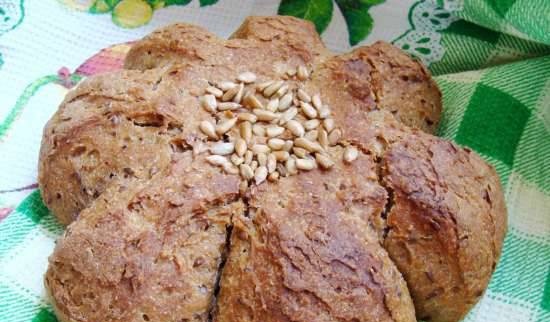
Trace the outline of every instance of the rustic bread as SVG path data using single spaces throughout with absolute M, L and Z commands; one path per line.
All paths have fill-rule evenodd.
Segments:
M 432 321 L 458 321 L 481 296 L 498 260 L 506 225 L 506 215 L 500 183 L 494 169 L 472 152 L 426 133 L 436 130 L 441 109 L 441 94 L 425 68 L 392 46 L 381 42 L 334 57 L 324 47 L 310 23 L 290 17 L 249 17 L 229 40 L 222 40 L 200 28 L 182 23 L 164 28 L 135 43 L 126 60 L 125 70 L 88 78 L 69 94 L 45 128 L 39 163 L 39 183 L 44 201 L 63 224 L 71 224 L 51 257 L 45 283 L 61 321 L 337 321 L 347 320 L 414 321 L 416 317 Z M 334 163 L 307 171 L 249 187 L 234 170 L 212 166 L 208 154 L 215 141 L 199 130 L 201 122 L 217 117 L 200 107 L 205 88 L 236 77 L 247 70 L 255 74 L 257 83 L 283 79 L 290 92 L 299 88 L 319 96 L 329 108 L 340 137 L 326 153 Z M 301 79 L 286 72 L 307 65 L 311 75 Z M 235 143 L 241 132 L 235 127 L 218 138 Z M 255 135 L 248 144 L 266 144 L 266 137 Z M 355 149 L 356 156 L 342 163 L 343 154 Z M 285 140 L 293 138 L 287 129 L 279 136 Z M 304 123 L 308 118 L 298 114 L 297 120 Z

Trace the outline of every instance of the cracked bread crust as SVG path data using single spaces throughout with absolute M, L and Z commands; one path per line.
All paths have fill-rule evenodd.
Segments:
M 350 165 L 339 163 L 329 171 L 315 170 L 293 177 L 282 178 L 277 186 L 263 185 L 253 189 L 250 194 L 248 216 L 239 216 L 235 219 L 229 255 L 220 284 L 221 290 L 218 300 L 215 322 L 235 321 L 235 316 L 241 322 L 327 321 L 415 321 L 414 308 L 404 280 L 379 243 L 375 223 L 383 210 L 386 198 L 385 190 L 378 184 L 374 163 L 369 155 L 362 155 Z M 341 156 L 342 148 L 332 152 Z
M 407 281 L 414 300 L 419 318 L 428 321 L 459 321 L 483 294 L 499 258 L 506 227 L 506 213 L 502 190 L 495 170 L 469 149 L 462 149 L 454 144 L 417 132 L 389 148 L 383 158 L 384 184 L 392 192 L 393 200 L 387 219 L 389 231 L 383 245 Z
M 431 317 L 431 321 L 446 321 L 443 313 L 455 318 L 464 315 L 487 283 L 499 253 L 506 224 L 504 202 L 496 173 L 473 153 L 454 146 L 405 125 L 430 131 L 435 129 L 440 111 L 440 94 L 423 67 L 389 45 L 380 43 L 340 56 L 329 56 L 310 23 L 287 17 L 250 17 L 229 41 L 223 41 L 200 28 L 184 24 L 163 28 L 135 44 L 127 59 L 125 67 L 134 69 L 89 78 L 71 92 L 45 129 L 39 168 L 39 182 L 46 205 L 65 223 L 72 222 L 51 258 L 46 283 L 61 321 L 145 321 L 174 320 L 204 321 L 212 311 L 217 276 L 222 269 L 227 225 L 235 225 L 229 258 L 225 268 L 215 319 L 228 322 L 241 318 L 232 311 L 265 319 L 284 319 L 338 321 L 344 319 L 414 321 L 414 312 L 409 295 L 409 289 L 420 317 Z M 199 107 L 198 98 L 209 84 L 233 78 L 244 70 L 256 73 L 259 82 L 269 79 L 281 79 L 286 68 L 305 64 L 313 68 L 310 81 L 300 84 L 288 79 L 290 87 L 302 85 L 311 93 L 318 93 L 332 107 L 335 123 L 343 131 L 343 145 L 354 144 L 364 153 L 349 166 L 338 163 L 332 171 L 315 170 L 252 189 L 240 202 L 237 196 L 239 177 L 223 175 L 204 161 L 200 146 L 208 139 L 197 130 L 198 122 L 213 118 Z M 417 252 L 424 262 L 412 264 L 402 253 L 415 245 L 414 236 L 426 232 L 421 224 L 410 231 L 401 225 L 408 216 L 414 222 L 428 218 L 445 223 L 448 232 L 481 233 L 470 240 L 493 244 L 491 254 L 485 243 L 479 250 L 460 243 L 460 251 L 451 252 L 458 242 L 436 230 L 427 230 L 434 241 Z M 161 237 L 172 234 L 180 241 L 181 233 L 200 239 L 197 247 L 177 242 L 173 252 L 190 259 L 206 252 L 208 256 L 204 270 L 163 257 L 159 250 L 133 244 L 141 228 L 133 221 L 144 215 L 154 222 L 144 245 L 158 245 Z M 458 175 L 448 167 L 436 172 L 451 201 L 429 193 L 432 182 L 428 179 L 424 200 L 416 195 L 415 180 L 405 184 L 399 177 L 413 175 L 416 167 L 429 171 L 431 146 L 438 147 L 441 165 L 456 158 L 465 170 Z M 294 255 L 288 262 L 302 265 L 307 274 L 300 276 L 292 266 L 265 265 L 286 261 L 282 249 L 301 244 L 320 265 L 316 267 Z M 448 212 L 464 219 L 453 222 L 447 214 L 440 216 L 442 205 L 456 203 L 460 198 L 481 206 L 462 212 L 461 208 L 449 208 Z M 339 259 L 338 246 L 353 254 L 349 262 L 360 263 L 352 272 L 341 265 L 326 265 L 327 259 Z M 421 276 L 428 270 L 445 272 L 450 269 L 469 278 L 441 277 L 427 286 Z M 323 243 L 305 236 L 317 225 L 336 238 Z M 286 194 L 295 208 L 283 210 L 272 199 L 271 189 Z M 139 196 L 151 196 L 147 212 L 141 212 L 128 206 Z M 259 290 L 245 288 L 247 280 L 266 277 L 273 283 Z M 284 278 L 289 278 L 316 295 L 295 289 L 287 291 Z M 302 190 L 326 197 L 317 205 Z M 247 263 L 270 275 L 256 276 L 245 267 Z M 255 249 L 262 250 L 243 257 L 233 249 Z M 344 183 L 324 190 L 323 179 Z M 177 285 L 163 284 L 164 268 Z M 209 232 L 201 232 L 196 219 L 208 222 Z M 244 214 L 242 203 L 251 205 L 250 217 Z M 445 291 L 426 300 L 438 286 Z M 401 163 L 395 155 L 407 155 L 408 163 Z M 197 294 L 196 286 L 205 285 L 206 292 Z M 175 215 L 186 223 L 164 219 Z M 491 187 L 486 194 L 480 193 L 486 183 Z M 171 197 L 179 197 L 175 211 Z M 159 257 L 162 265 L 149 264 Z M 387 206 L 387 190 L 393 193 Z M 458 288 L 461 298 L 451 295 Z M 487 213 L 495 227 L 491 231 Z M 268 243 L 258 239 L 272 236 Z M 469 268 L 480 269 L 471 276 Z M 307 304 L 301 311 L 296 303 Z M 303 208 L 319 210 L 304 213 Z M 284 297 L 286 305 L 276 300 Z M 195 176 L 189 169 L 199 170 Z M 105 255 L 89 257 L 90 253 Z M 440 257 L 431 256 L 437 250 Z
M 79 219 L 69 226 L 63 237 L 58 243 L 52 256 L 45 280 L 45 284 L 53 300 L 56 313 L 62 321 L 206 321 L 211 307 L 216 278 L 221 263 L 231 217 L 244 212 L 244 205 L 237 199 L 239 177 L 222 174 L 213 167 L 204 166 L 202 158 L 193 159 L 191 152 L 184 152 L 168 168 L 149 181 L 140 181 L 122 189 L 108 190 L 80 215 Z

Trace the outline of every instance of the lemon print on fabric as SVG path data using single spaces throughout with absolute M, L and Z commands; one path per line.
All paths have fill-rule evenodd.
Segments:
M 179 5 L 181 6 L 189 4 L 192 0 L 58 0 L 67 6 L 77 10 L 84 11 L 94 14 L 103 14 L 110 13 L 112 17 L 112 21 L 117 25 L 124 28 L 134 28 L 142 26 L 148 23 L 151 19 L 155 10 L 174 5 Z M 199 0 L 200 7 L 215 4 L 218 0 Z

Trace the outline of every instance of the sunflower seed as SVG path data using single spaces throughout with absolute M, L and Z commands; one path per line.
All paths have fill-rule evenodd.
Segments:
M 267 162 L 267 157 L 266 153 L 258 153 L 257 156 L 258 164 L 261 166 L 266 166 Z
M 294 145 L 305 149 L 310 152 L 318 152 L 322 151 L 322 147 L 320 146 L 318 142 L 315 142 L 305 138 L 296 138 L 294 141 Z
M 293 153 L 300 158 L 304 158 L 309 154 L 308 151 L 302 148 L 298 147 L 294 147 L 293 149 Z
M 252 138 L 252 126 L 250 122 L 246 121 L 245 121 L 241 123 L 240 126 L 239 130 L 241 138 L 243 138 L 248 144 Z
M 285 141 L 281 139 L 275 138 L 271 138 L 268 142 L 268 146 L 273 150 L 279 150 L 283 149 L 284 145 L 285 145 Z
M 237 87 L 237 84 L 233 82 L 227 81 L 223 81 L 219 83 L 217 87 L 223 91 L 225 91 L 224 92 L 234 88 Z
M 325 105 L 318 111 L 319 113 L 319 118 L 324 119 L 325 119 L 330 116 L 331 110 L 330 112 L 330 108 L 326 105 Z
M 235 151 L 239 157 L 243 157 L 247 150 L 247 145 L 245 140 L 240 138 L 236 140 L 235 145 Z
M 289 89 L 289 86 L 285 84 L 286 85 L 281 86 L 276 92 L 274 95 L 278 96 L 276 97 L 281 97 L 286 94 Z
M 253 157 L 253 152 L 249 150 L 245 152 L 245 154 L 244 159 L 245 159 L 244 163 L 249 165 L 252 161 Z
M 250 166 L 252 170 L 256 170 L 258 166 L 258 164 L 257 160 L 253 160 L 250 164 Z
M 331 146 L 335 145 L 340 141 L 342 134 L 341 130 L 339 129 L 335 129 L 330 133 L 328 137 L 329 143 Z
M 270 97 L 283 86 L 284 82 L 285 81 L 276 81 L 264 89 L 263 90 L 263 95 L 266 97 Z
M 267 166 L 266 164 L 269 173 L 270 173 L 274 172 L 276 168 L 277 162 L 276 156 L 274 154 L 270 153 L 267 157 Z
M 343 158 L 345 162 L 350 163 L 357 159 L 358 155 L 359 154 L 357 149 L 356 148 L 352 146 L 347 146 L 349 147 L 346 147 L 343 154 Z
M 318 110 L 319 110 L 323 107 L 321 99 L 320 94 L 315 94 L 312 98 L 312 103 L 314 107 Z
M 293 158 L 288 158 L 285 163 L 286 170 L 289 175 L 294 175 L 297 173 L 296 160 Z
M 320 121 L 317 119 L 312 119 L 312 120 L 305 121 L 303 125 L 306 130 L 311 130 L 315 129 L 320 125 Z
M 219 135 L 221 135 L 225 133 L 231 129 L 236 123 L 237 122 L 237 118 L 234 118 L 226 120 L 220 122 L 216 127 L 216 133 Z
M 307 103 L 311 102 L 311 98 L 309 94 L 302 89 L 298 89 L 297 94 L 298 98 L 302 101 Z
M 284 144 L 283 150 L 289 152 L 292 148 L 294 144 L 292 140 L 288 140 L 286 141 L 285 142 L 285 146 Z
M 305 138 L 311 141 L 316 141 L 318 137 L 318 131 L 316 130 L 312 130 L 305 133 L 304 138 Z
M 215 128 L 213 124 L 207 121 L 202 121 L 199 125 L 200 130 L 211 139 L 217 139 L 218 137 L 216 133 Z
M 234 152 L 235 144 L 232 142 L 217 142 L 210 148 L 210 152 L 213 154 L 218 155 L 228 155 L 233 153 Z
M 266 153 L 270 152 L 270 148 L 266 145 L 262 144 L 254 144 L 251 149 L 254 154 Z
M 333 119 L 332 118 L 328 118 L 324 120 L 323 121 L 323 125 L 324 127 L 327 131 L 329 134 L 334 128 L 335 124 Z
M 283 127 L 275 126 L 277 125 L 272 125 L 267 127 L 266 132 L 267 136 L 271 138 L 274 137 L 276 137 L 280 135 L 284 132 L 285 129 Z
M 255 114 L 243 112 L 238 114 L 237 115 L 238 120 L 243 121 L 247 121 L 251 123 L 255 123 L 257 120 L 257 118 Z
M 225 92 L 223 96 L 222 97 L 222 101 L 229 101 L 233 99 L 240 90 L 241 84 L 240 85 L 236 85 Z
M 239 174 L 239 168 L 233 164 L 229 162 L 225 163 L 224 162 L 223 167 L 222 165 L 224 171 L 229 174 L 235 174 L 233 175 Z
M 302 137 L 305 133 L 304 127 L 303 127 L 301 123 L 295 120 L 289 120 L 285 125 L 288 130 L 294 135 L 298 137 Z
M 309 73 L 306 67 L 302 65 L 298 67 L 297 71 L 297 75 L 298 79 L 303 81 L 309 78 Z
M 291 77 L 295 75 L 297 71 L 296 70 L 295 68 L 289 68 L 286 70 L 286 74 Z
M 293 94 L 292 93 L 288 93 L 281 97 L 281 98 L 279 101 L 278 110 L 280 111 L 284 111 L 288 109 L 292 103 L 293 98 Z
M 236 154 L 232 154 L 231 157 L 231 161 L 234 165 L 238 166 L 244 162 L 244 158 L 239 156 Z
M 254 179 L 257 186 L 258 185 L 265 181 L 267 177 L 268 173 L 266 166 L 259 166 L 255 171 L 254 175 Z
M 253 178 L 254 177 L 254 173 L 251 167 L 247 164 L 241 164 L 239 168 L 240 168 L 240 172 L 242 177 L 246 180 L 249 180 Z
M 316 153 L 315 155 L 315 159 L 320 166 L 324 169 L 329 169 L 334 166 L 334 163 L 331 158 L 326 155 L 320 153 Z
M 313 169 L 316 167 L 316 163 L 315 160 L 311 159 L 300 159 L 300 158 L 296 160 L 296 168 L 301 169 L 299 170 L 304 170 L 308 171 Z
M 283 112 L 279 120 L 279 125 L 283 125 L 290 120 L 291 120 L 297 115 L 298 111 L 296 107 L 290 107 L 290 108 Z
M 261 92 L 262 91 L 266 88 L 273 84 L 275 81 L 272 80 L 270 81 L 263 82 L 259 84 L 256 86 L 257 90 Z
M 326 130 L 321 128 L 322 129 L 318 130 L 318 135 L 317 140 L 324 149 L 327 149 L 329 145 L 328 136 L 328 134 Z
M 276 171 L 281 175 L 279 176 L 287 176 L 287 170 L 284 164 L 280 163 L 277 163 L 276 167 Z
M 240 103 L 242 99 L 244 91 L 244 84 L 242 83 L 240 83 L 238 88 L 238 92 L 236 94 L 233 98 L 233 102 Z M 223 97 L 222 98 L 223 100 Z
M 221 98 L 223 95 L 223 91 L 213 86 L 210 86 L 205 89 L 205 91 L 210 94 L 218 98 Z
M 258 120 L 263 121 L 271 121 L 276 119 L 278 115 L 273 112 L 265 110 L 259 109 L 254 109 L 253 112 L 258 118 Z
M 255 109 L 253 108 L 263 109 L 264 107 L 260 100 L 253 94 L 252 94 L 245 96 L 243 99 L 243 103 L 245 106 Z
M 300 102 L 300 104 L 302 111 L 307 117 L 311 119 L 316 117 L 317 116 L 317 112 L 315 108 L 310 104 L 305 102 Z
M 206 157 L 206 161 L 211 164 L 217 166 L 222 166 L 226 163 L 228 163 L 228 161 L 225 157 L 218 155 L 211 155 Z
M 257 78 L 255 74 L 251 72 L 244 72 L 240 74 L 239 74 L 237 78 L 240 81 L 244 83 L 251 83 L 255 82 L 256 78 Z
M 217 105 L 216 98 L 214 95 L 208 94 L 207 95 L 201 96 L 199 100 L 202 107 L 208 112 L 212 113 L 216 113 L 216 109 Z
M 277 181 L 279 178 L 279 173 L 276 171 L 272 172 L 271 172 L 268 177 L 268 180 L 272 182 Z
M 269 101 L 266 107 L 266 110 L 273 112 L 277 111 L 279 103 L 279 99 L 278 98 L 274 98 Z
M 221 102 L 218 104 L 218 108 L 220 111 L 235 110 L 242 106 L 241 105 L 237 103 L 233 102 Z
M 261 136 L 259 137 L 265 136 L 265 127 L 259 124 L 254 124 L 252 127 L 252 133 L 257 136 Z
M 272 156 L 273 154 L 277 161 L 286 161 L 289 157 L 289 153 L 286 151 L 275 151 L 271 153 Z

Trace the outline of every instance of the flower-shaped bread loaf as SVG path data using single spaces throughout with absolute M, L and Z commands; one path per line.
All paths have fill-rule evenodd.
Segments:
M 401 51 L 383 42 L 335 56 L 325 48 L 311 23 L 288 17 L 251 17 L 226 41 L 194 25 L 178 24 L 163 28 L 136 42 L 126 58 L 125 70 L 91 77 L 70 92 L 44 130 L 39 169 L 39 182 L 45 202 L 62 223 L 70 224 L 51 257 L 45 283 L 60 321 L 219 321 L 416 321 L 457 321 L 466 314 L 484 292 L 499 256 L 506 227 L 506 214 L 501 187 L 495 170 L 470 150 L 433 136 L 441 110 L 441 95 L 426 69 Z

